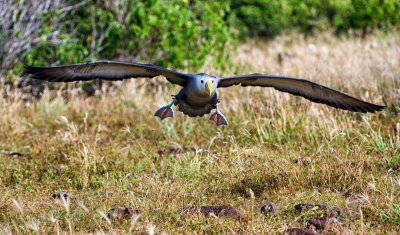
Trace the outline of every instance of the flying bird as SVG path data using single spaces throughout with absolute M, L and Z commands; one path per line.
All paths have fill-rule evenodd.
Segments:
M 215 112 L 210 116 L 210 120 L 218 126 L 229 124 L 224 115 L 220 112 L 219 107 L 220 99 L 218 99 L 217 89 L 228 87 L 235 85 L 250 86 L 272 87 L 280 91 L 303 97 L 317 103 L 322 103 L 340 109 L 363 113 L 380 111 L 385 107 L 366 102 L 330 88 L 307 80 L 290 77 L 261 74 L 254 74 L 224 77 L 213 76 L 205 73 L 193 74 L 182 73 L 156 66 L 152 64 L 145 64 L 132 62 L 98 61 L 90 63 L 49 67 L 39 67 L 25 66 L 25 69 L 28 74 L 32 74 L 32 78 L 52 82 L 62 82 L 85 81 L 96 79 L 110 80 L 110 81 L 134 78 L 151 78 L 159 76 L 163 76 L 170 82 L 183 87 L 177 94 L 173 96 L 171 103 L 157 110 L 154 115 L 162 119 L 174 116 L 173 105 L 178 106 L 178 110 L 191 117 L 202 116 L 209 113 L 215 109 Z

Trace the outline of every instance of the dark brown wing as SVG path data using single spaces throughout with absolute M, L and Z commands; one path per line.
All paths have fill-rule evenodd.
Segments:
M 34 79 L 44 80 L 51 82 L 62 82 L 85 81 L 96 79 L 112 80 L 110 81 L 134 78 L 145 77 L 150 78 L 161 75 L 166 77 L 166 79 L 172 83 L 185 86 L 186 82 L 186 74 L 162 68 L 151 64 L 143 64 L 131 62 L 96 61 L 98 62 L 82 64 L 48 67 L 39 67 L 25 66 L 25 70 L 28 74 L 32 74 Z
M 219 82 L 218 87 L 228 87 L 234 85 L 251 86 L 272 87 L 280 91 L 287 92 L 297 96 L 301 96 L 314 102 L 326 104 L 333 107 L 356 112 L 364 112 L 362 113 L 380 111 L 385 107 L 378 105 L 372 104 L 358 99 L 338 91 L 307 80 L 295 78 L 270 75 L 254 74 L 242 75 L 222 78 Z

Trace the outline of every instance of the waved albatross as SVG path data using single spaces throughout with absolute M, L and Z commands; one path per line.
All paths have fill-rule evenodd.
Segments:
M 90 63 L 61 66 L 47 67 L 39 67 L 25 66 L 26 72 L 33 75 L 34 79 L 56 82 L 86 81 L 94 79 L 112 80 L 110 81 L 134 78 L 151 78 L 162 75 L 170 82 L 184 87 L 172 98 L 172 102 L 156 111 L 155 116 L 164 119 L 168 117 L 173 117 L 174 113 L 172 106 L 177 105 L 180 111 L 191 117 L 202 116 L 211 112 L 215 108 L 215 112 L 210 116 L 210 120 L 218 126 L 228 124 L 228 122 L 223 114 L 219 111 L 218 106 L 220 101 L 216 92 L 217 88 L 229 87 L 234 85 L 251 86 L 272 87 L 280 91 L 287 92 L 297 96 L 301 96 L 314 102 L 321 103 L 340 109 L 363 113 L 370 112 L 380 111 L 385 107 L 363 101 L 338 91 L 310 81 L 302 79 L 290 77 L 261 74 L 254 74 L 224 77 L 220 77 L 209 75 L 204 73 L 196 74 L 187 74 L 174 71 L 159 67 L 152 64 L 144 64 L 133 62 L 99 61 Z

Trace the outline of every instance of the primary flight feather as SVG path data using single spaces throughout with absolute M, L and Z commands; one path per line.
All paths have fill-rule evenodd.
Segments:
M 39 67 L 25 66 L 25 69 L 28 74 L 32 74 L 34 79 L 44 80 L 51 82 L 62 82 L 85 81 L 94 79 L 115 80 L 119 80 L 133 78 L 151 78 L 162 75 L 170 82 L 184 87 L 174 97 L 172 103 L 159 109 L 154 115 L 162 119 L 174 116 L 172 106 L 177 105 L 180 111 L 189 116 L 200 116 L 210 113 L 213 109 L 217 110 L 209 117 L 216 125 L 227 125 L 228 123 L 225 117 L 218 109 L 218 104 L 220 101 L 216 92 L 217 88 L 222 88 L 235 85 L 248 86 L 272 87 L 280 91 L 287 92 L 297 96 L 301 96 L 314 102 L 321 103 L 337 108 L 361 113 L 380 111 L 385 107 L 366 102 L 330 88 L 307 80 L 297 78 L 260 74 L 254 74 L 225 77 L 212 76 L 204 73 L 198 74 L 189 74 L 181 73 L 163 68 L 150 64 L 144 64 L 132 62 L 97 61 L 92 63 L 49 67 Z

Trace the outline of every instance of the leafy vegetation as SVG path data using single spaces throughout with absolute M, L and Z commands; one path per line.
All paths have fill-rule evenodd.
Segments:
M 225 50 L 234 47 L 231 43 L 233 38 L 225 21 L 223 20 L 228 9 L 228 4 L 209 2 L 205 3 L 198 1 L 188 4 L 181 0 L 153 0 L 149 1 L 122 0 L 118 1 L 88 1 L 84 4 L 78 4 L 82 1 L 70 2 L 75 7 L 67 12 L 60 7 L 43 13 L 38 20 L 42 23 L 34 33 L 37 40 L 28 48 L 13 59 L 20 62 L 17 73 L 20 74 L 22 69 L 21 62 L 36 65 L 79 63 L 101 59 L 118 59 L 151 62 L 158 65 L 176 68 L 199 68 L 208 60 L 220 68 L 230 64 Z M 21 33 L 18 29 L 18 24 L 10 24 L 8 31 L 18 38 Z M 56 30 L 58 34 L 52 35 Z
M 258 36 L 273 36 L 289 29 L 293 29 L 302 32 L 309 32 L 313 30 L 332 29 L 338 33 L 348 32 L 350 30 L 360 30 L 365 33 L 374 29 L 388 30 L 394 27 L 400 28 L 400 2 L 396 0 L 321 0 L 285 0 L 281 1 L 269 0 L 233 0 L 231 4 L 232 16 L 235 25 L 241 30 L 243 35 Z
M 59 37 L 63 37 L 76 30 L 74 41 L 65 40 L 67 44 L 54 47 L 47 59 L 44 52 L 35 48 L 30 53 L 34 55 L 35 60 L 27 61 L 33 63 L 42 63 L 56 57 L 59 63 L 76 63 L 80 61 L 91 60 L 102 58 L 130 58 L 136 60 L 149 60 L 159 65 L 177 67 L 175 68 L 190 67 L 197 68 L 203 64 L 208 55 L 220 57 L 229 36 L 228 27 L 224 24 L 223 19 L 227 6 L 213 3 L 204 3 L 197 2 L 190 6 L 179 0 L 169 1 L 158 0 L 148 1 L 121 1 L 116 5 L 106 6 L 106 2 L 86 5 L 71 13 L 66 19 L 72 22 L 63 29 L 63 34 Z M 59 18 L 57 12 L 51 14 L 43 20 L 44 25 L 53 23 L 55 18 Z M 41 49 L 48 48 L 46 42 Z M 49 32 L 40 32 L 40 34 L 46 34 Z
M 360 30 L 364 35 L 374 29 L 386 30 L 400 27 L 400 2 L 396 0 L 285 0 L 281 1 L 267 0 L 202 1 L 196 0 L 185 1 L 179 0 L 153 0 L 145 1 L 127 0 L 79 1 L 75 0 L 50 2 L 42 0 L 26 0 L 22 2 L 15 0 L 5 0 L 1 3 L 0 18 L 0 71 L 9 80 L 17 80 L 22 73 L 23 63 L 35 65 L 78 63 L 102 59 L 132 60 L 155 63 L 159 65 L 182 69 L 196 69 L 208 63 L 221 70 L 229 68 L 230 57 L 236 46 L 237 30 L 243 38 L 250 38 L 254 36 L 274 36 L 286 31 L 294 30 L 304 33 L 317 30 L 334 29 L 338 34 L 352 30 Z

